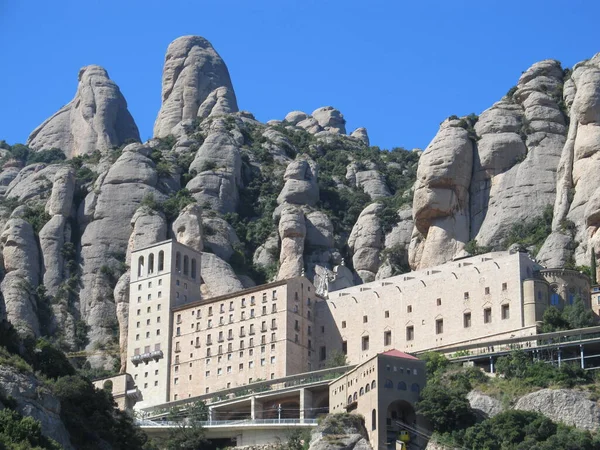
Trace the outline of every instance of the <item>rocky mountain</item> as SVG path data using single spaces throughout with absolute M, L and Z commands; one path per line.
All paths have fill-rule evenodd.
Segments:
M 600 197 L 592 180 L 600 119 L 600 55 L 567 70 L 554 60 L 541 61 L 525 71 L 507 95 L 479 116 L 448 117 L 425 151 L 397 148 L 387 151 L 371 146 L 364 127 L 347 134 L 343 113 L 331 106 L 318 108 L 310 114 L 294 110 L 281 119 L 261 123 L 248 111 L 239 111 L 233 85 L 224 61 L 208 41 L 198 36 L 184 36 L 168 45 L 163 74 L 162 104 L 155 123 L 153 138 L 143 144 L 121 91 L 100 66 L 82 68 L 74 99 L 31 133 L 26 145 L 0 143 L 0 232 L 2 312 L 23 335 L 49 336 L 69 352 L 86 348 L 93 366 L 108 367 L 125 351 L 128 303 L 128 256 L 133 248 L 172 237 L 202 252 L 202 288 L 204 297 L 225 294 L 271 280 L 306 274 L 321 290 L 334 274 L 342 285 L 353 285 L 444 262 L 461 255 L 518 243 L 525 245 L 548 265 L 589 265 L 592 250 L 600 251 L 596 232 L 600 218 Z

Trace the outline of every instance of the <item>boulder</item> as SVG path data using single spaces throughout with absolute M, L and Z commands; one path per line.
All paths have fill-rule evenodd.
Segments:
M 360 279 L 364 282 L 369 282 L 374 280 L 380 265 L 380 253 L 383 248 L 384 242 L 384 236 L 379 219 L 377 215 L 384 207 L 378 203 L 373 203 L 365 208 L 361 213 L 357 221 L 352 230 L 348 241 L 348 245 L 353 256 L 353 261 L 354 269 Z
M 477 390 L 472 390 L 467 395 L 467 399 L 471 407 L 480 420 L 491 418 L 503 411 L 502 403 L 498 400 Z
M 163 213 L 154 210 L 147 206 L 141 206 L 136 211 L 130 220 L 130 224 L 132 231 L 129 239 L 125 261 L 130 261 L 131 252 L 137 249 L 143 248 L 156 243 L 166 240 L 167 236 L 167 222 Z
M 91 65 L 83 68 L 79 71 L 77 91 L 73 100 L 59 110 L 32 132 L 27 141 L 27 145 L 32 149 L 37 150 L 57 148 L 63 151 L 68 158 L 80 155 L 90 154 L 96 151 L 106 152 L 130 140 L 140 141 L 139 131 L 132 117 L 127 108 L 127 104 L 117 85 L 110 79 L 106 70 L 99 66 Z
M 190 247 L 198 252 L 202 252 L 203 248 L 202 212 L 201 208 L 196 204 L 190 204 L 183 209 L 172 225 L 172 234 L 179 243 Z
M 340 134 L 346 134 L 345 124 L 346 122 L 340 111 L 330 106 L 326 106 L 317 109 L 312 113 L 312 117 L 316 120 L 320 127 L 327 131 L 331 131 Z
M 293 125 L 297 125 L 300 122 L 304 120 L 308 119 L 309 116 L 305 113 L 301 111 L 292 111 L 286 115 L 284 119 L 286 123 Z
M 520 398 L 515 405 L 515 409 L 519 410 L 539 412 L 554 421 L 579 428 L 590 430 L 597 430 L 600 425 L 600 411 L 597 402 L 589 399 L 589 394 L 581 391 L 562 389 L 543 389 L 526 395 Z
M 213 253 L 225 261 L 229 261 L 237 247 L 241 245 L 240 241 L 234 229 L 228 222 L 221 218 L 217 217 L 202 216 L 202 223 L 204 243 L 204 248 Z
M 307 156 L 302 155 L 287 166 L 284 176 L 284 186 L 277 199 L 278 204 L 291 203 L 293 204 L 314 206 L 319 198 L 319 190 L 317 182 L 317 166 L 315 162 Z
M 199 36 L 184 36 L 177 39 L 170 44 L 166 53 L 162 79 L 162 103 L 154 127 L 154 137 L 167 137 L 179 122 L 225 111 L 234 113 L 238 110 L 237 103 L 227 67 L 217 52 L 207 40 Z
M 235 273 L 229 264 L 214 254 L 203 252 L 200 273 L 203 281 L 206 286 L 203 290 L 209 294 L 204 296 L 208 298 L 234 293 L 244 289 L 244 286 Z
M 350 135 L 350 136 L 355 138 L 359 140 L 365 144 L 367 146 L 371 145 L 370 144 L 369 138 L 367 133 L 367 129 L 363 127 L 360 127 L 353 131 Z
M 357 415 L 335 415 L 327 415 L 312 432 L 310 441 L 309 450 L 337 450 L 341 449 L 348 450 L 371 450 L 372 448 L 369 442 L 367 432 L 364 425 L 364 417 Z

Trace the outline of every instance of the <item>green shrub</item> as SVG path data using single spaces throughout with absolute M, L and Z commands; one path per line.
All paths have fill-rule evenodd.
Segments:
M 27 164 L 40 163 L 53 164 L 62 162 L 67 158 L 61 149 L 53 148 L 48 150 L 43 150 L 35 152 L 30 152 L 27 160 Z
M 38 234 L 46 223 L 52 218 L 45 210 L 44 205 L 36 205 L 34 206 L 27 206 L 23 215 L 22 216 L 23 219 L 31 224 L 33 229 L 36 234 Z
M 429 382 L 422 391 L 421 398 L 417 404 L 417 412 L 427 419 L 435 431 L 444 433 L 454 430 L 467 428 L 475 423 L 475 416 L 466 397 L 467 392 L 460 387 L 444 385 L 436 381 Z
M 535 256 L 552 230 L 553 208 L 550 204 L 544 208 L 542 215 L 526 222 L 520 222 L 513 224 L 507 235 L 504 245 L 506 250 L 513 244 L 519 244 L 526 248 L 533 247 L 533 254 Z
M 56 442 L 46 437 L 42 434 L 41 423 L 30 417 L 24 417 L 15 411 L 8 409 L 4 409 L 0 411 L 0 446 L 4 449 L 24 450 L 28 449 L 37 450 L 45 449 L 54 450 L 60 450 L 62 447 Z
M 476 240 L 470 240 L 465 246 L 465 251 L 469 253 L 469 254 L 473 256 L 490 252 L 494 249 L 493 248 L 488 246 L 479 246 Z

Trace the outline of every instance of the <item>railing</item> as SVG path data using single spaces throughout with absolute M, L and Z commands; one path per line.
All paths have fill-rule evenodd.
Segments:
M 439 350 L 448 355 L 451 359 L 464 358 L 475 356 L 483 356 L 488 354 L 506 352 L 519 349 L 542 349 L 550 347 L 567 346 L 570 344 L 576 345 L 590 341 L 600 340 L 600 327 L 585 328 L 533 335 L 513 338 L 492 340 L 470 344 L 449 346 Z
M 197 422 L 204 428 L 216 427 L 247 426 L 274 425 L 317 425 L 319 419 L 295 418 L 287 418 L 283 419 L 253 419 L 231 420 L 223 420 L 201 421 Z M 159 427 L 172 428 L 180 426 L 183 422 L 171 421 L 152 420 L 142 419 L 136 419 L 136 424 L 142 427 Z
M 223 399 L 218 401 L 224 401 L 246 397 L 269 391 L 273 391 L 301 386 L 319 382 L 332 381 L 355 368 L 355 365 L 348 365 L 288 376 L 277 379 L 251 383 L 246 385 L 214 392 L 209 394 L 205 394 L 190 398 L 173 401 L 162 405 L 157 405 L 143 409 L 146 413 L 150 413 L 154 411 L 160 411 L 170 407 L 187 405 L 201 400 L 207 404 L 216 403 L 211 400 L 216 397 Z

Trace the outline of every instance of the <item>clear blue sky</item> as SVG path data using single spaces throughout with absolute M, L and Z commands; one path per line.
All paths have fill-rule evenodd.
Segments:
M 435 134 L 441 120 L 452 114 L 479 113 L 504 95 L 528 66 L 541 59 L 554 58 L 569 66 L 600 51 L 598 27 L 600 1 L 477 0 L 468 1 L 338 0 L 212 0 L 0 0 L 0 138 L 12 143 L 24 142 L 31 130 L 74 97 L 79 67 L 89 64 L 103 65 L 124 93 L 144 140 L 151 137 L 153 123 L 160 105 L 161 76 L 164 54 L 169 43 L 180 35 L 197 34 L 209 39 L 228 65 L 240 108 L 251 111 L 259 120 L 282 119 L 290 110 L 312 111 L 318 107 L 332 104 L 346 116 L 348 131 L 363 125 L 368 129 L 372 144 L 385 148 L 400 146 L 408 148 L 425 147 Z

